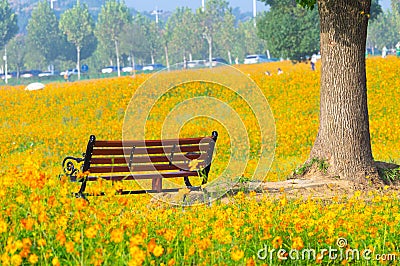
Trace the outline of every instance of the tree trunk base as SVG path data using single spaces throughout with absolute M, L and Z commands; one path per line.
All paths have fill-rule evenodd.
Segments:
M 387 186 L 396 186 L 400 184 L 400 166 L 396 164 L 377 161 L 373 161 L 373 166 L 366 170 L 356 170 L 352 172 L 352 177 L 348 178 L 344 178 L 338 170 L 331 166 L 327 160 L 315 159 L 309 159 L 308 161 L 294 171 L 290 178 L 291 179 L 297 179 L 316 180 L 320 179 L 329 180 L 339 180 L 346 181 L 351 188 L 355 190 L 362 190 L 381 189 Z

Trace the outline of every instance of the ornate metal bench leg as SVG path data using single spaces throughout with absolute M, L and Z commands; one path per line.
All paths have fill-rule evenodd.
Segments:
M 80 198 L 82 198 L 88 202 L 89 202 L 89 201 L 85 195 L 84 192 L 85 191 L 87 182 L 86 179 L 82 181 L 82 184 L 80 189 L 78 193 L 75 194 L 75 197 Z

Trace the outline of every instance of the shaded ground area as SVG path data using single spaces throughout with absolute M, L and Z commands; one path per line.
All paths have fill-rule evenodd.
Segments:
M 262 197 L 267 196 L 273 198 L 280 198 L 283 194 L 290 199 L 295 199 L 304 198 L 302 199 L 315 198 L 325 200 L 330 200 L 336 197 L 351 197 L 355 191 L 361 190 L 365 192 L 371 191 L 375 192 L 380 191 L 390 191 L 399 192 L 399 182 L 389 183 L 385 180 L 379 183 L 370 181 L 370 185 L 360 186 L 349 181 L 330 177 L 325 174 L 314 167 L 312 167 L 305 172 L 302 176 L 294 176 L 287 180 L 275 182 L 252 181 L 220 184 L 212 186 L 208 186 L 202 191 L 184 191 L 176 193 L 160 193 L 154 197 L 153 202 L 159 200 L 180 205 L 189 205 L 197 203 L 209 203 L 218 200 L 224 203 L 228 203 L 232 196 L 240 192 L 248 193 L 255 192 L 257 197 Z M 379 169 L 383 170 L 399 168 L 397 165 L 383 162 L 376 162 Z

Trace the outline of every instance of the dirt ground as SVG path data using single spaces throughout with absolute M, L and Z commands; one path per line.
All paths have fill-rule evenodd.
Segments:
M 160 200 L 166 202 L 173 202 L 179 205 L 183 204 L 190 205 L 196 202 L 198 203 L 211 202 L 217 199 L 224 203 L 232 202 L 232 196 L 242 191 L 247 194 L 253 191 L 257 193 L 255 197 L 261 198 L 266 196 L 272 198 L 280 198 L 284 193 L 287 198 L 296 199 L 302 198 L 304 199 L 313 198 L 325 200 L 330 200 L 336 197 L 341 198 L 345 197 L 350 198 L 355 192 L 361 188 L 356 186 L 351 181 L 334 178 L 329 177 L 317 170 L 311 168 L 307 173 L 300 177 L 294 177 L 283 181 L 273 182 L 252 181 L 244 182 L 218 184 L 213 186 L 207 186 L 205 191 L 193 191 L 184 196 L 182 193 L 162 193 L 154 197 L 153 202 Z M 378 185 L 365 186 L 360 189 L 364 192 L 373 191 L 389 192 L 394 191 L 398 194 L 400 186 L 392 185 L 386 187 L 383 183 Z M 388 165 L 379 165 L 382 166 L 388 167 Z

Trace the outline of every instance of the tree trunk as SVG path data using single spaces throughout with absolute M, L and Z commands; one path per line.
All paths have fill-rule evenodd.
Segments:
M 232 51 L 228 50 L 228 56 L 229 64 L 232 64 L 232 61 L 231 52 Z
M 209 48 L 209 58 L 210 68 L 212 68 L 212 62 L 213 64 L 212 59 L 212 37 L 210 36 L 208 40 Z
M 137 76 L 136 75 L 136 72 L 135 59 L 133 52 L 131 55 L 131 59 L 133 72 L 133 77 Z
M 76 65 L 78 72 L 78 79 L 79 81 L 81 76 L 80 73 L 80 47 L 78 46 L 76 47 L 77 51 L 77 65 Z
M 151 61 L 154 66 L 155 63 L 154 56 L 153 49 L 151 52 Z
M 356 0 L 318 0 L 318 5 L 320 17 L 321 41 L 321 77 L 320 100 L 320 122 L 318 134 L 309 158 L 325 159 L 329 164 L 328 172 L 332 175 L 362 184 L 368 174 L 376 177 L 377 173 L 373 160 L 370 139 L 366 81 L 365 56 L 367 27 L 371 0 L 360 1 Z
M 120 66 L 119 55 L 119 51 L 118 42 L 119 41 L 115 40 L 115 45 L 116 55 L 117 69 L 118 77 L 120 77 Z
M 165 45 L 165 50 L 166 62 L 166 66 L 168 70 L 170 68 L 169 61 L 168 47 L 169 46 Z

